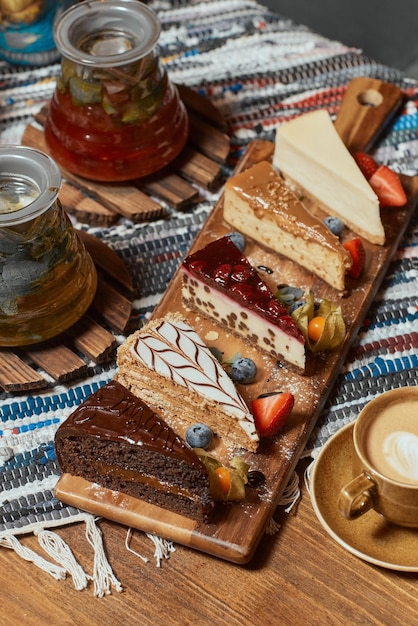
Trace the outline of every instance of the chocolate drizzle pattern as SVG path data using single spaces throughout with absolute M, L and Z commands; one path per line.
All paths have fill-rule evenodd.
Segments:
M 202 341 L 196 331 L 182 320 L 176 320 L 175 324 L 166 320 L 162 320 L 148 332 L 140 333 L 131 349 L 133 354 L 143 365 L 175 383 L 197 393 L 203 398 L 220 403 L 227 414 L 237 419 L 242 429 L 252 441 L 257 441 L 258 437 L 252 416 L 228 375 Z

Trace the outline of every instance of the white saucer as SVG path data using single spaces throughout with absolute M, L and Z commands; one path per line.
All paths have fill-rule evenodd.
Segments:
M 338 510 L 337 501 L 339 492 L 342 486 L 352 479 L 352 462 L 354 450 L 352 440 L 353 424 L 347 424 L 327 441 L 313 464 L 310 479 L 310 493 L 313 507 L 320 522 L 328 533 L 346 550 L 365 561 L 386 568 L 399 571 L 418 572 L 418 530 L 396 526 L 385 521 L 383 517 L 371 510 L 357 520 L 349 521 L 342 517 Z

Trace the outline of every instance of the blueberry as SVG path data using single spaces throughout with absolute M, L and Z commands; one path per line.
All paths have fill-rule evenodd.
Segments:
M 277 288 L 276 298 L 286 306 L 290 306 L 294 301 L 302 297 L 304 292 L 301 288 L 291 286 L 284 284 L 279 284 Z
M 234 244 L 240 251 L 242 253 L 244 252 L 246 243 L 244 237 L 241 233 L 234 231 L 235 232 L 231 232 L 226 235 Z
M 202 423 L 196 423 L 189 427 L 186 432 L 186 441 L 191 447 L 196 448 L 200 448 L 204 449 L 208 448 L 212 441 L 213 437 L 213 432 L 206 424 Z
M 339 236 L 340 236 L 344 228 L 344 224 L 343 223 L 338 217 L 330 216 L 323 219 L 324 223 L 334 235 Z
M 304 300 L 299 300 L 292 303 L 289 308 L 289 313 L 290 315 L 297 309 L 306 304 L 306 301 Z
M 250 470 L 249 472 L 248 470 L 247 481 L 247 486 L 253 488 L 258 487 L 264 484 L 266 479 L 264 474 L 261 471 L 257 470 Z
M 257 368 L 255 363 L 252 359 L 246 358 L 238 358 L 232 363 L 230 375 L 233 381 L 237 383 L 244 384 L 252 383 L 256 376 L 257 372 Z

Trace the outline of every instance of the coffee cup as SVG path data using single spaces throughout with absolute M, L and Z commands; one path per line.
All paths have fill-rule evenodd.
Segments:
M 405 387 L 382 393 L 363 408 L 355 422 L 353 432 L 354 455 L 353 468 L 354 479 L 341 489 L 338 499 L 338 507 L 342 516 L 349 520 L 356 519 L 371 509 L 384 516 L 386 520 L 395 524 L 408 527 L 418 527 L 418 387 Z

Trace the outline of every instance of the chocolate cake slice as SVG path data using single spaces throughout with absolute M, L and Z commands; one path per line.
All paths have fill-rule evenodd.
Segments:
M 159 415 L 117 381 L 111 381 L 93 394 L 75 410 L 57 430 L 55 438 L 56 457 L 62 471 L 100 485 L 111 490 L 119 491 L 200 521 L 206 520 L 214 505 L 209 490 L 209 480 L 206 468 L 192 449 L 181 437 L 177 435 Z

